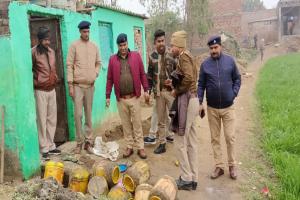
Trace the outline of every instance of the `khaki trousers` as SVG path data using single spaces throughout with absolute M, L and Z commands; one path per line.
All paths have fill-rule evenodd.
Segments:
M 198 158 L 198 139 L 196 131 L 196 118 L 199 114 L 199 102 L 198 98 L 190 98 L 188 106 L 186 123 L 185 134 L 184 136 L 178 136 L 175 140 L 175 145 L 177 146 L 178 150 L 178 159 L 180 163 L 181 178 L 185 181 L 193 181 L 198 182 L 198 171 L 199 167 Z
M 87 88 L 83 88 L 78 86 L 74 86 L 74 94 L 75 114 L 75 119 L 76 135 L 76 139 L 79 144 L 81 144 L 85 141 L 87 141 L 93 144 L 93 140 L 92 119 L 92 109 L 94 90 L 94 86 Z M 84 130 L 85 134 L 83 136 L 82 125 L 82 108 L 84 108 L 85 120 L 84 126 Z
M 128 148 L 133 149 L 131 148 L 135 147 L 139 149 L 144 149 L 143 132 L 142 127 L 141 114 L 140 99 L 135 97 L 128 99 L 120 99 L 117 104 L 118 110 L 123 128 L 124 133 L 124 137 Z
M 38 134 L 40 150 L 41 153 L 46 153 L 55 149 L 56 147 L 55 142 L 54 144 L 54 139 L 56 128 L 57 118 L 57 114 L 56 93 L 54 88 L 52 91 L 47 91 L 35 90 L 34 92 L 36 103 L 36 109 Z
M 235 113 L 234 106 L 230 106 L 230 107 L 223 109 L 217 109 L 210 107 L 207 108 L 208 118 L 211 135 L 211 141 L 216 167 L 224 168 L 224 162 L 223 164 L 221 145 L 220 139 L 221 131 L 221 123 L 223 123 L 224 134 L 227 147 L 228 163 L 229 166 L 234 166 L 235 164 L 235 147 L 234 149 L 235 141 Z
M 151 120 L 151 126 L 150 128 L 148 137 L 152 138 L 156 138 L 156 134 L 158 131 L 158 117 L 157 110 L 156 101 L 154 101 L 152 113 Z M 169 109 L 167 106 L 166 122 L 166 126 L 165 130 L 167 137 L 174 137 L 174 133 L 173 132 L 169 130 L 170 123 L 171 121 L 169 115 Z
M 170 92 L 166 91 L 161 91 L 159 96 L 156 97 L 156 107 L 158 118 L 158 135 L 159 143 L 162 144 L 166 143 L 166 127 L 168 116 L 168 112 L 171 107 L 174 100 L 174 97 L 172 97 Z

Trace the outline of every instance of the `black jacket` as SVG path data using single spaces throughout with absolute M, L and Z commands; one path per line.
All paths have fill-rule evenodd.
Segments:
M 206 91 L 206 95 L 207 101 L 208 106 L 219 109 L 226 108 L 232 105 L 235 98 L 238 94 L 241 84 L 241 76 L 234 60 L 231 56 L 222 53 L 219 59 L 208 58 L 202 63 L 199 76 L 198 85 L 198 95 L 200 103 L 204 102 L 203 101 L 204 95 L 204 91 Z

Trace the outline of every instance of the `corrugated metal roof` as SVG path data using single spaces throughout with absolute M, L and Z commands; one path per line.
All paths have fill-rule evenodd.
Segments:
M 126 10 L 122 8 L 115 6 L 113 6 L 101 3 L 94 3 L 92 4 L 88 4 L 96 7 L 98 7 L 108 9 L 122 13 L 133 16 L 138 17 L 143 19 L 147 19 L 149 18 L 145 15 L 132 12 L 133 11 Z
M 287 6 L 291 6 L 289 5 L 293 6 L 298 5 L 300 4 L 300 0 L 281 0 L 278 2 L 278 6 L 284 6 L 282 7 Z
M 279 19 L 276 17 L 272 17 L 270 18 L 266 18 L 252 21 L 248 22 L 248 24 L 250 24 L 258 22 L 271 21 L 276 21 Z

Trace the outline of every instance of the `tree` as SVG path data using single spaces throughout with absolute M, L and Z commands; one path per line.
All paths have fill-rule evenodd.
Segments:
M 139 0 L 140 3 L 146 7 L 148 12 L 150 16 L 150 17 L 155 16 L 161 15 L 165 13 L 166 12 L 175 12 L 179 10 L 176 10 L 176 5 L 178 0 Z
M 146 29 L 147 37 L 148 41 L 152 42 L 153 40 L 153 36 L 154 32 L 158 29 L 163 29 L 166 33 L 167 38 L 170 38 L 171 34 L 175 31 L 180 27 L 182 26 L 182 21 L 179 16 L 175 13 L 170 11 L 167 11 L 163 13 L 164 14 L 154 16 L 149 19 L 150 20 L 146 22 Z
M 211 16 L 210 16 L 208 0 L 185 0 L 185 5 L 184 3 L 185 8 L 184 19 L 184 26 L 185 28 L 188 33 L 188 45 L 190 49 L 192 48 L 193 40 L 194 36 L 197 35 L 200 37 L 202 37 L 207 34 L 209 30 L 212 26 Z
M 243 0 L 243 11 L 246 12 L 251 12 L 259 10 L 261 10 L 265 9 L 264 5 L 262 1 L 263 0 Z
M 202 36 L 207 34 L 212 25 L 209 9 L 208 0 L 145 0 L 139 0 L 143 5 L 147 7 L 148 12 L 150 15 L 150 23 L 152 25 L 149 29 L 149 33 L 151 33 L 150 29 L 161 28 L 171 33 L 177 30 L 184 29 L 188 32 L 188 47 L 192 48 L 193 39 L 195 35 Z M 170 26 L 170 24 L 174 24 L 174 26 Z M 159 25 L 155 27 L 154 24 Z
M 154 33 L 157 29 L 161 29 L 165 31 L 168 40 L 170 39 L 170 35 L 175 31 L 182 27 L 182 19 L 178 14 L 180 9 L 176 6 L 177 0 L 139 0 L 141 4 L 145 6 L 150 16 L 149 20 L 146 21 L 146 31 L 147 43 L 149 44 L 153 44 L 153 35 Z

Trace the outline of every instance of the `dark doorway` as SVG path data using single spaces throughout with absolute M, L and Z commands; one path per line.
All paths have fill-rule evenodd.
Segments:
M 295 6 L 293 7 L 285 7 L 281 8 L 281 15 L 283 31 L 283 35 L 299 35 L 300 33 L 300 6 Z
M 30 26 L 31 48 L 39 43 L 36 36 L 38 31 L 39 27 L 45 26 L 50 29 L 50 34 L 51 48 L 55 51 L 56 55 L 56 69 L 59 81 L 59 82 L 56 88 L 57 104 L 57 126 L 55 136 L 55 141 L 58 145 L 63 143 L 68 140 L 68 127 L 67 118 L 66 95 L 66 91 L 64 83 L 65 81 L 64 72 L 64 68 L 62 56 L 61 37 L 60 30 L 60 26 L 59 19 L 55 18 L 48 18 L 37 16 L 30 16 Z

